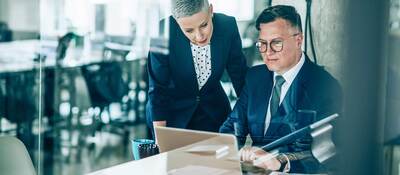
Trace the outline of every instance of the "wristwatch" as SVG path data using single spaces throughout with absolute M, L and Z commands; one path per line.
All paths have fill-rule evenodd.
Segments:
M 280 172 L 283 172 L 286 166 L 288 160 L 287 159 L 283 153 L 279 154 L 278 154 L 276 158 L 280 163 L 281 165 L 279 169 Z

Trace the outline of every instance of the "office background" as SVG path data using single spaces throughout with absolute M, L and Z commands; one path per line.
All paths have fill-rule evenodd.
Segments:
M 148 131 L 144 124 L 144 105 L 147 99 L 146 55 L 150 38 L 169 39 L 157 33 L 158 20 L 169 15 L 169 2 L 165 0 L 154 1 L 138 0 L 0 0 L 0 135 L 14 135 L 21 139 L 27 147 L 36 168 L 42 174 L 83 174 L 132 160 L 130 145 L 130 139 L 148 137 Z M 340 145 L 344 148 L 345 157 L 354 165 L 343 169 L 344 174 L 356 174 L 365 172 L 375 174 L 400 174 L 400 148 L 395 147 L 400 143 L 400 95 L 398 90 L 400 86 L 400 0 L 375 1 L 371 0 L 349 2 L 345 0 L 327 1 L 295 0 L 210 0 L 216 11 L 232 15 L 237 18 L 243 42 L 243 50 L 247 57 L 249 65 L 261 64 L 260 56 L 253 45 L 258 35 L 253 23 L 258 14 L 270 4 L 285 4 L 294 5 L 302 16 L 304 31 L 308 31 L 305 50 L 310 57 L 340 80 L 345 90 L 345 112 L 339 129 L 342 134 Z M 222 82 L 234 105 L 235 98 L 228 79 Z M 69 31 L 73 35 L 66 35 Z

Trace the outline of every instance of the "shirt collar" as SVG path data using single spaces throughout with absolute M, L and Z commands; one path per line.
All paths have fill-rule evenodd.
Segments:
M 206 48 L 210 47 L 210 44 L 208 44 L 204 46 L 199 46 L 194 44 L 190 42 L 191 47 L 193 48 L 194 47 L 199 49 Z
M 285 83 L 291 84 L 294 80 L 304 63 L 305 61 L 305 56 L 303 52 L 301 56 L 301 57 L 298 63 L 293 67 L 286 72 L 282 75 L 285 80 Z M 274 85 L 275 83 L 275 77 L 280 74 L 277 74 L 279 73 L 274 72 Z

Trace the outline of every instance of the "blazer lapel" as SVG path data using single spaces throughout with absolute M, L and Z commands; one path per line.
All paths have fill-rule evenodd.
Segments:
M 169 43 L 174 47 L 175 52 L 175 56 L 172 56 L 172 58 L 177 66 L 181 70 L 175 70 L 180 73 L 177 75 L 181 77 L 183 82 L 189 82 L 188 87 L 189 90 L 191 91 L 195 90 L 198 91 L 197 75 L 196 74 L 193 60 L 193 56 L 191 51 L 190 42 L 187 38 L 182 32 L 177 24 L 176 23 L 175 33 L 173 42 Z
M 211 74 L 205 85 L 204 85 L 202 89 L 206 89 L 208 85 L 212 82 L 219 82 L 220 77 L 219 74 L 220 70 L 222 72 L 225 68 L 224 64 L 226 57 L 225 55 L 228 55 L 224 52 L 228 52 L 228 49 L 225 48 L 228 44 L 225 38 L 224 39 L 224 35 L 223 31 L 220 31 L 217 23 L 213 17 L 213 32 L 212 37 L 210 41 L 211 65 Z M 217 79 L 219 80 L 214 80 Z
M 264 136 L 265 126 L 266 115 L 267 113 L 269 103 L 269 99 L 271 95 L 273 84 L 273 80 L 272 82 L 273 77 L 273 73 L 268 70 L 266 66 L 265 65 L 266 77 L 264 77 L 265 81 L 259 83 L 261 84 L 256 84 L 257 87 L 258 85 L 258 95 L 264 96 L 261 98 L 254 98 L 260 101 L 254 104 L 259 104 L 259 106 L 257 108 L 257 114 L 261 114 L 261 116 L 258 116 L 256 119 L 256 123 L 259 123 L 262 127 L 262 131 L 261 129 L 257 135 L 262 136 Z
M 298 86 L 296 94 L 297 94 L 297 98 L 295 102 L 296 111 L 300 109 L 304 109 L 309 107 L 308 104 L 310 104 L 310 97 L 309 95 L 307 86 L 311 84 L 309 83 L 312 83 L 312 74 L 310 74 L 311 64 L 312 64 L 308 57 L 305 55 L 306 56 L 304 64 L 298 75 Z

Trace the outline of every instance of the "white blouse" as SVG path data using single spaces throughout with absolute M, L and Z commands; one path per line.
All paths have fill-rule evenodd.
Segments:
M 211 74 L 211 57 L 210 46 L 209 44 L 205 46 L 198 46 L 191 43 L 191 47 L 193 58 L 196 75 L 199 89 L 200 89 L 204 86 Z

